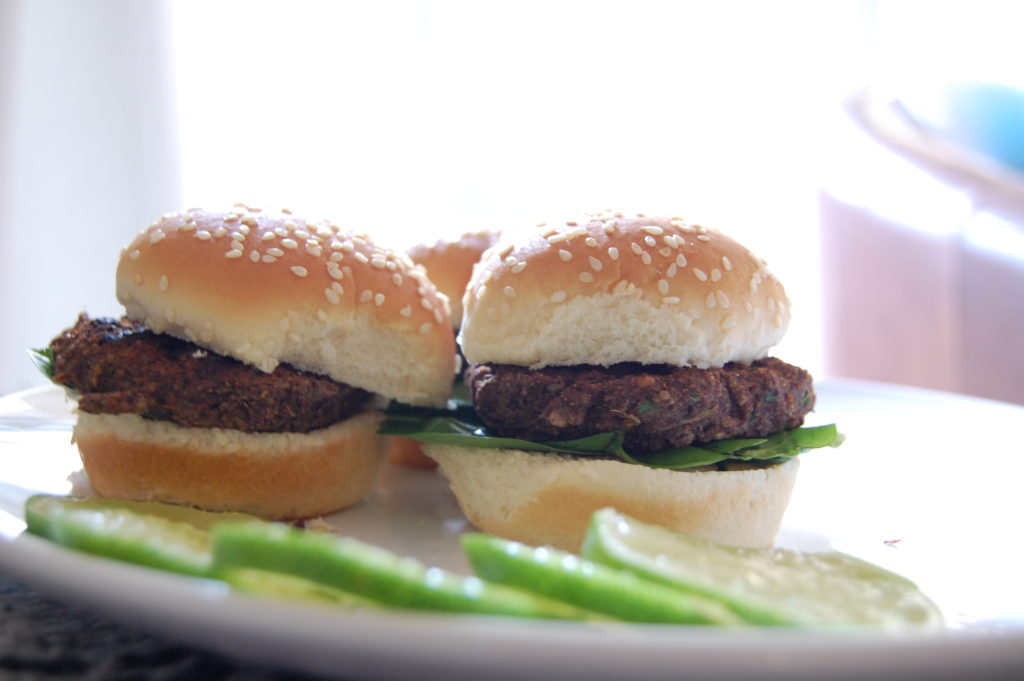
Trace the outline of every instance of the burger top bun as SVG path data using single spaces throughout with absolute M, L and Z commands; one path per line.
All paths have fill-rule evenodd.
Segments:
M 768 271 L 764 262 L 728 236 L 678 218 L 606 213 L 540 225 L 535 232 L 512 241 L 503 240 L 485 254 L 466 289 L 460 339 L 465 356 L 473 363 L 506 363 L 539 368 L 551 365 L 607 365 L 629 362 L 710 368 L 734 361 L 747 363 L 762 357 L 782 338 L 789 324 L 789 302 L 781 283 Z
M 450 392 L 455 360 L 454 338 L 445 301 L 420 266 L 414 265 L 407 255 L 378 247 L 365 235 L 348 232 L 326 221 L 309 221 L 287 213 L 270 214 L 240 205 L 225 213 L 197 210 L 168 214 L 140 233 L 122 252 L 117 272 L 117 295 L 128 317 L 142 321 L 152 330 L 177 336 L 270 372 L 281 362 L 414 405 L 443 405 Z
M 441 239 L 432 244 L 419 244 L 408 249 L 407 253 L 413 261 L 425 267 L 429 276 L 440 292 L 446 295 L 450 301 L 450 316 L 453 328 L 457 330 L 461 325 L 463 315 L 462 298 L 474 266 L 486 250 L 495 244 L 498 239 L 498 233 L 491 231 L 482 230 L 462 234 L 457 240 L 449 240 Z

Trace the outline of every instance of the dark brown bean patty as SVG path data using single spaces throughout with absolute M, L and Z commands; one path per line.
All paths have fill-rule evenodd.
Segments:
M 620 364 L 605 368 L 592 366 L 548 367 L 534 371 L 522 366 L 489 364 L 470 365 L 465 376 L 476 409 L 482 421 L 497 435 L 535 441 L 565 440 L 608 431 L 624 431 L 626 451 L 638 454 L 722 439 L 762 437 L 784 429 L 797 428 L 814 405 L 812 379 L 806 371 L 771 357 L 746 365 L 731 363 L 716 369 L 681 368 L 664 365 Z
M 307 432 L 329 426 L 355 414 L 370 397 L 368 392 L 283 364 L 268 374 L 237 360 L 213 353 L 181 339 L 151 331 L 131 320 L 91 319 L 82 314 L 77 323 L 52 341 L 50 347 L 55 356 L 55 381 L 81 393 L 78 408 L 88 413 L 137 414 L 150 419 L 168 420 L 186 427 L 220 427 L 252 432 Z

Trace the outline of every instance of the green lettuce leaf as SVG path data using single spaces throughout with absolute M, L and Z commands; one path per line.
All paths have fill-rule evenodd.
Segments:
M 623 449 L 624 436 L 623 432 L 607 432 L 571 440 L 539 442 L 496 436 L 490 434 L 469 403 L 459 400 L 445 410 L 418 408 L 392 403 L 380 428 L 381 434 L 399 436 L 423 442 L 486 448 L 502 448 L 618 459 L 630 463 L 675 470 L 713 465 L 730 461 L 742 461 L 765 466 L 780 463 L 809 449 L 840 446 L 843 438 L 834 424 L 782 431 L 764 439 L 730 439 L 645 454 L 630 454 Z
M 28 352 L 31 360 L 38 370 L 45 375 L 48 379 L 52 380 L 55 372 L 55 358 L 53 350 L 48 347 L 40 349 L 29 349 Z

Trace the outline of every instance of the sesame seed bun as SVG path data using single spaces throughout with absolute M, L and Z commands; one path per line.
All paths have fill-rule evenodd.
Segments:
M 579 552 L 592 513 L 609 506 L 635 518 L 685 533 L 740 547 L 762 548 L 770 546 L 778 531 L 793 488 L 799 464 L 797 458 L 773 467 L 714 471 L 669 471 L 614 461 L 508 449 L 480 449 L 438 444 L 423 444 L 423 450 L 439 464 L 467 518 L 480 530 L 532 545 L 547 545 L 573 552 Z
M 463 314 L 462 301 L 466 286 L 471 277 L 473 268 L 485 251 L 498 241 L 499 236 L 496 232 L 485 230 L 467 232 L 452 240 L 440 239 L 434 242 L 415 245 L 406 251 L 412 260 L 426 268 L 428 275 L 439 291 L 450 299 L 450 317 L 453 328 L 457 330 L 461 326 Z
M 464 232 L 455 239 L 439 239 L 431 243 L 422 243 L 409 248 L 406 252 L 414 262 L 425 267 L 431 280 L 449 300 L 450 317 L 453 329 L 456 333 L 461 325 L 463 313 L 462 298 L 475 266 L 485 251 L 496 243 L 499 237 L 497 232 L 486 230 Z M 418 442 L 400 437 L 393 437 L 388 460 L 398 465 L 422 468 L 434 468 L 438 464 L 423 453 Z
M 412 405 L 443 405 L 450 392 L 455 366 L 454 340 L 446 302 L 421 267 L 413 263 L 407 255 L 382 248 L 365 235 L 343 230 L 330 222 L 306 220 L 286 213 L 271 214 L 241 206 L 226 212 L 194 210 L 166 215 L 141 233 L 123 250 L 117 272 L 117 294 L 129 317 L 143 322 L 152 330 L 177 336 L 270 372 L 281 362 Z
M 463 301 L 464 319 L 459 338 L 466 358 L 471 362 L 513 364 L 539 368 L 552 365 L 609 365 L 625 362 L 711 368 L 733 361 L 748 362 L 761 358 L 785 335 L 789 321 L 789 301 L 781 284 L 767 269 L 764 262 L 728 236 L 676 218 L 601 214 L 545 224 L 527 235 L 498 244 L 486 253 L 467 287 Z
M 384 456 L 384 437 L 376 433 L 381 414 L 371 410 L 312 433 L 245 433 L 236 430 L 182 427 L 169 422 L 144 419 L 134 414 L 93 414 L 80 411 L 73 435 L 94 492 L 104 497 L 182 504 L 217 511 L 241 511 L 272 519 L 295 519 L 319 516 L 357 503 L 373 488 Z

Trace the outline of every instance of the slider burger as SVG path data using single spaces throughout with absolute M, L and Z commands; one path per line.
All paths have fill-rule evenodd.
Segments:
M 444 294 L 450 301 L 450 318 L 453 330 L 457 334 L 460 329 L 462 320 L 462 298 L 475 266 L 485 251 L 498 241 L 498 233 L 486 230 L 465 232 L 456 239 L 439 239 L 432 243 L 420 243 L 405 251 L 415 263 L 423 266 L 440 293 Z M 396 437 L 392 440 L 389 460 L 393 463 L 414 467 L 431 468 L 436 466 L 436 462 L 423 454 L 417 441 Z M 460 383 L 459 376 L 455 375 L 456 384 Z
M 378 434 L 380 396 L 413 405 L 443 405 L 449 395 L 454 367 L 454 340 L 445 302 L 424 272 L 405 255 L 376 246 L 368 236 L 345 231 L 328 222 L 311 222 L 287 213 L 271 214 L 239 205 L 229 213 L 195 210 L 167 215 L 139 234 L 122 252 L 117 271 L 117 296 L 127 312 L 123 320 L 81 318 L 48 347 L 52 379 L 73 391 L 79 401 L 74 437 L 93 490 L 100 496 L 168 502 L 215 510 L 238 510 L 278 520 L 324 515 L 359 501 L 371 490 L 386 452 L 386 439 Z
M 607 505 L 645 521 L 738 546 L 769 546 L 778 530 L 799 467 L 794 455 L 807 448 L 839 444 L 834 426 L 800 428 L 815 399 L 810 374 L 767 354 L 787 330 L 791 310 L 783 287 L 761 260 L 728 236 L 676 218 L 593 214 L 540 227 L 536 232 L 496 245 L 485 254 L 466 289 L 460 341 L 469 365 L 465 375 L 476 414 L 452 414 L 449 428 L 432 421 L 418 434 L 412 424 L 389 419 L 389 427 L 424 441 L 424 452 L 438 462 L 467 518 L 482 530 L 516 540 L 578 551 L 592 512 Z

